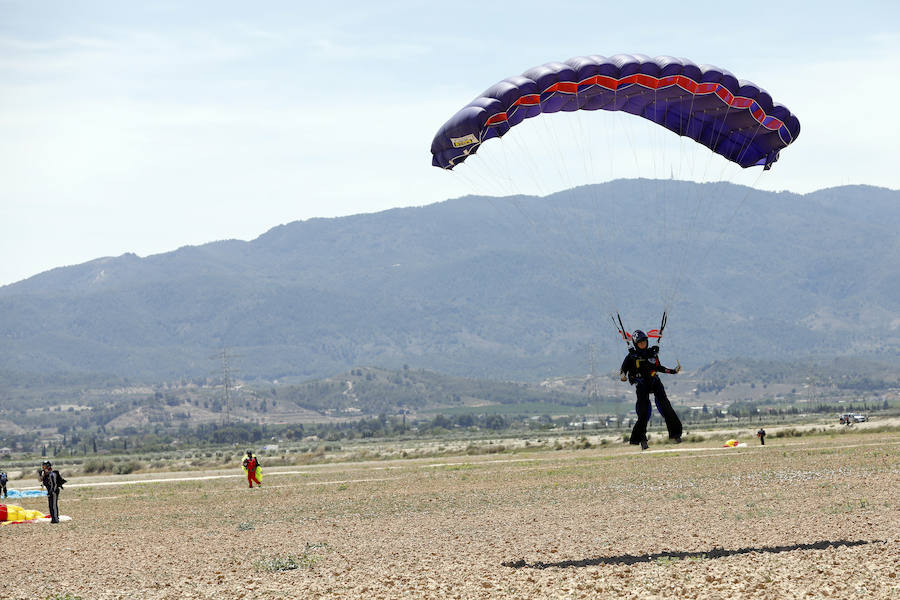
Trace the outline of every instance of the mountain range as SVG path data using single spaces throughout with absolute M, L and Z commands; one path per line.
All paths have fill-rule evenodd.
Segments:
M 626 329 L 658 327 L 663 309 L 669 310 L 661 355 L 665 364 L 680 360 L 689 367 L 731 358 L 765 359 L 870 356 L 889 361 L 900 355 L 900 191 L 852 185 L 804 194 L 764 191 L 723 183 L 702 184 L 670 180 L 619 180 L 538 197 L 462 197 L 434 204 L 338 218 L 300 221 L 278 226 L 252 241 L 225 240 L 142 258 L 131 253 L 58 268 L 0 288 L 0 376 L 11 381 L 30 377 L 99 375 L 148 381 L 210 376 L 222 370 L 218 357 L 227 348 L 238 377 L 249 380 L 301 380 L 327 376 L 357 366 L 424 368 L 465 377 L 533 381 L 546 377 L 616 369 L 626 348 L 609 317 L 619 311 Z

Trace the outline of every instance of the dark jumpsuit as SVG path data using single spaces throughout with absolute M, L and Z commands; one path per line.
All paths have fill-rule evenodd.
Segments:
M 59 517 L 58 500 L 61 487 L 59 477 L 59 471 L 52 470 L 48 472 L 44 471 L 42 475 L 42 482 L 47 491 L 48 505 L 51 519 L 50 523 L 59 523 Z
M 667 396 L 664 387 L 657 374 L 659 372 L 673 374 L 677 371 L 660 365 L 658 355 L 659 346 L 652 346 L 642 350 L 637 348 L 632 348 L 622 363 L 621 372 L 627 376 L 630 383 L 636 386 L 635 391 L 637 398 L 636 405 L 637 421 L 632 430 L 630 438 L 630 444 L 636 445 L 646 440 L 646 429 L 651 416 L 650 393 L 654 395 L 656 406 L 665 421 L 670 438 L 675 439 L 680 438 L 682 434 L 682 425 Z

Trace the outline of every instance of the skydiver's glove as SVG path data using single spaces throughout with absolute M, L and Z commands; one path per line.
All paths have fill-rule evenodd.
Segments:
M 628 381 L 628 377 L 626 373 L 620 373 L 620 380 L 623 382 Z
M 682 369 L 682 367 L 679 360 L 678 362 L 677 360 L 677 365 L 675 370 L 674 371 L 675 374 L 680 373 Z

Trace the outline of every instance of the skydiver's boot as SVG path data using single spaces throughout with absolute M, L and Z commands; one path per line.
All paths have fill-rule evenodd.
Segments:
M 646 439 L 644 439 L 640 441 L 640 445 L 642 450 L 647 450 L 649 447 L 649 445 Z

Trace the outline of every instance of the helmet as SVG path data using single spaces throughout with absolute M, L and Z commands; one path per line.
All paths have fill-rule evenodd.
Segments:
M 42 463 L 42 467 L 52 467 L 52 465 L 50 461 L 43 461 Z
M 641 330 L 635 330 L 632 334 L 632 343 L 636 344 L 642 341 L 648 341 L 648 337 L 646 333 Z
M 252 452 L 253 451 L 249 450 L 246 452 L 247 456 L 252 456 Z

